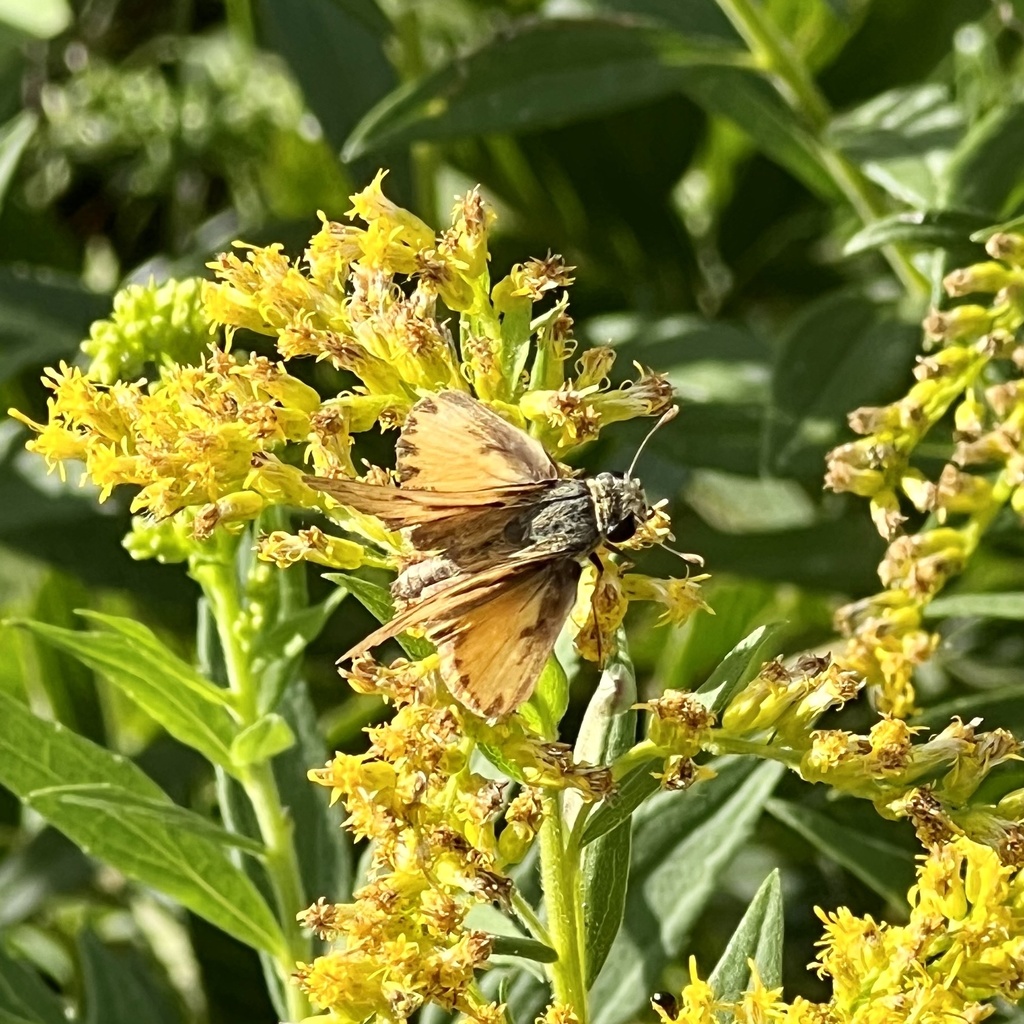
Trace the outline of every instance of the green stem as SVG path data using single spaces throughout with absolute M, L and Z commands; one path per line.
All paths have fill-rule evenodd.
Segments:
M 558 793 L 546 792 L 542 798 L 544 821 L 540 831 L 541 875 L 547 913 L 550 944 L 558 953 L 558 960 L 549 966 L 555 1001 L 571 1006 L 581 1024 L 587 1024 L 588 1017 L 583 918 L 579 886 L 579 860 L 568 847 L 566 826 Z
M 816 142 L 819 161 L 865 225 L 883 217 L 887 211 L 883 200 L 872 185 L 848 159 L 823 140 L 824 131 L 832 117 L 831 107 L 799 54 L 757 0 L 717 0 L 719 6 L 748 46 L 757 64 L 773 78 L 780 93 L 789 104 L 810 126 Z M 883 254 L 907 291 L 916 298 L 925 299 L 929 293 L 928 280 L 916 269 L 902 246 L 891 245 L 883 248 Z
M 264 864 L 276 905 L 277 915 L 285 937 L 285 947 L 275 958 L 286 995 L 289 1018 L 302 1020 L 312 1012 L 308 1000 L 290 981 L 296 962 L 310 959 L 312 948 L 295 916 L 306 904 L 295 841 L 293 823 L 283 803 L 271 763 L 267 761 L 235 773 L 252 806 L 265 849 Z M 234 559 L 236 543 L 225 543 L 218 559 L 192 565 L 192 575 L 200 584 L 210 605 L 216 625 L 226 668 L 228 686 L 235 697 L 235 710 L 241 729 L 251 725 L 259 718 L 258 689 L 242 630 L 245 613 L 241 605 Z

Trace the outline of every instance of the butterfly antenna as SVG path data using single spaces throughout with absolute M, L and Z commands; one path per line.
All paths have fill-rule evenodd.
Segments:
M 655 433 L 663 426 L 675 418 L 679 410 L 677 406 L 672 406 L 665 412 L 647 434 L 641 443 L 636 452 L 630 465 L 625 474 L 627 479 L 631 477 L 638 460 L 645 447 Z
M 671 553 L 677 556 L 687 564 L 687 578 L 689 575 L 691 566 L 695 566 L 699 568 L 703 568 L 705 564 L 704 558 L 698 554 L 682 552 L 672 548 L 662 542 L 658 542 L 658 546 Z

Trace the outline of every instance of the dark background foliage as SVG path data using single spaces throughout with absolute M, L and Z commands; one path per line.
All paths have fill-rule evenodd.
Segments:
M 881 546 L 860 500 L 822 493 L 823 453 L 846 437 L 846 412 L 897 398 L 907 387 L 924 314 L 946 269 L 983 256 L 971 233 L 1019 215 L 1024 205 L 1024 5 L 982 0 L 773 0 L 754 6 L 777 29 L 806 80 L 761 74 L 729 17 L 752 5 L 711 0 L 381 0 L 183 0 L 15 1 L 0 6 L 0 399 L 44 418 L 40 366 L 75 358 L 77 346 L 122 283 L 204 273 L 205 261 L 234 240 L 281 241 L 298 256 L 320 209 L 337 219 L 379 166 L 389 167 L 388 195 L 440 226 L 455 194 L 478 182 L 501 214 L 491 250 L 496 268 L 556 250 L 578 269 L 571 310 L 581 340 L 616 346 L 623 371 L 634 360 L 668 373 L 680 392 L 681 416 L 657 437 L 641 468 L 651 494 L 672 499 L 680 546 L 707 558 L 715 611 L 673 634 L 638 618 L 631 637 L 646 685 L 694 686 L 756 624 L 785 619 L 779 646 L 790 651 L 829 640 L 832 607 L 875 590 Z M 48 985 L 82 999 L 88 1021 L 272 1021 L 255 955 L 194 918 L 177 919 L 151 895 L 106 872 L 0 790 L 0 973 L 38 968 Z M 24 431 L 11 420 L 0 423 L 0 584 L 4 611 L 72 627 L 79 606 L 137 615 L 187 658 L 194 649 L 196 591 L 178 568 L 131 560 L 121 546 L 130 494 L 98 506 L 92 492 L 60 484 L 22 450 Z M 786 780 L 752 841 L 733 863 L 661 980 L 675 985 L 689 950 L 712 963 L 767 869 L 782 866 L 792 961 L 784 971 L 789 991 L 822 994 L 803 966 L 812 957 L 813 903 L 898 915 L 915 848 L 904 829 Z M 4 629 L 0 684 L 79 732 L 133 757 L 180 803 L 203 810 L 216 803 L 206 766 L 73 660 Z M 967 695 L 964 712 L 1023 727 L 1020 623 L 955 619 L 921 687 L 929 705 Z M 332 658 L 371 621 L 347 601 L 309 651 L 307 669 L 330 746 L 357 749 L 361 727 L 382 709 L 342 692 Z M 964 590 L 1024 590 L 1024 551 L 1016 522 L 998 522 L 963 583 Z M 611 432 L 586 455 L 590 465 L 624 466 L 642 431 L 634 425 Z M 583 673 L 569 722 L 577 721 L 589 678 Z M 385 460 L 388 443 L 370 437 L 366 455 Z M 679 567 L 651 556 L 643 567 L 669 573 Z M 324 370 L 312 373 L 318 386 L 338 386 Z M 45 1020 L 45 990 L 29 1020 Z

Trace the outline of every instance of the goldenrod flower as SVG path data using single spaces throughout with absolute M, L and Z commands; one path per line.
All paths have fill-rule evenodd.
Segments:
M 1007 380 L 1003 368 L 993 371 L 993 360 L 1024 370 L 1024 347 L 1016 338 L 1024 320 L 1024 292 L 1017 255 L 1024 245 L 1022 236 L 999 234 L 989 240 L 988 250 L 993 260 L 952 272 L 943 282 L 950 297 L 986 292 L 994 297 L 989 305 L 965 304 L 931 314 L 923 323 L 926 336 L 943 347 L 919 361 L 914 373 L 917 380 L 904 398 L 886 407 L 856 410 L 850 417 L 851 429 L 865 437 L 838 447 L 830 454 L 826 486 L 869 498 L 872 519 L 890 545 L 879 572 L 885 591 L 870 602 L 870 614 L 841 612 L 841 620 L 851 641 L 839 659 L 845 666 L 863 674 L 880 709 L 904 718 L 914 711 L 913 669 L 932 654 L 936 639 L 920 627 L 922 608 L 967 564 L 985 528 L 1004 504 L 1024 514 L 1024 494 L 1020 440 L 1024 423 L 1024 399 L 1019 378 Z M 920 442 L 951 409 L 955 426 L 954 441 L 938 479 L 932 480 L 911 463 Z M 934 512 L 938 525 L 905 537 L 905 500 L 920 512 Z M 981 467 L 983 472 L 965 472 L 965 467 Z

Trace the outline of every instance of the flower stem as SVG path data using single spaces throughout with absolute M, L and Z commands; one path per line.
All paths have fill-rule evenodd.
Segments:
M 310 959 L 312 948 L 295 917 L 306 903 L 295 842 L 293 824 L 283 804 L 271 762 L 265 761 L 236 771 L 235 775 L 251 803 L 265 849 L 264 866 L 274 897 L 278 919 L 285 937 L 285 947 L 276 958 L 289 1018 L 297 1021 L 309 1016 L 310 1006 L 303 993 L 289 982 L 297 961 Z M 234 557 L 237 542 L 222 544 L 221 557 L 192 564 L 191 575 L 199 582 L 210 605 L 223 655 L 228 687 L 235 696 L 235 712 L 241 729 L 253 725 L 259 716 L 258 688 L 244 634 L 245 612 L 241 604 Z
M 548 931 L 551 944 L 558 954 L 558 960 L 549 967 L 555 1001 L 571 1006 L 581 1024 L 587 1024 L 588 1017 L 583 918 L 580 894 L 578 853 L 569 848 L 559 793 L 547 792 L 543 796 L 544 822 L 540 831 L 541 875 L 548 921 Z
M 824 140 L 824 131 L 832 117 L 831 107 L 800 55 L 757 0 L 717 0 L 719 6 L 747 45 L 757 64 L 773 78 L 781 95 L 811 128 L 817 147 L 818 160 L 865 226 L 886 214 L 886 206 L 874 187 L 848 159 Z M 923 301 L 929 294 L 928 281 L 913 264 L 903 247 L 891 245 L 882 248 L 883 255 L 910 295 Z

